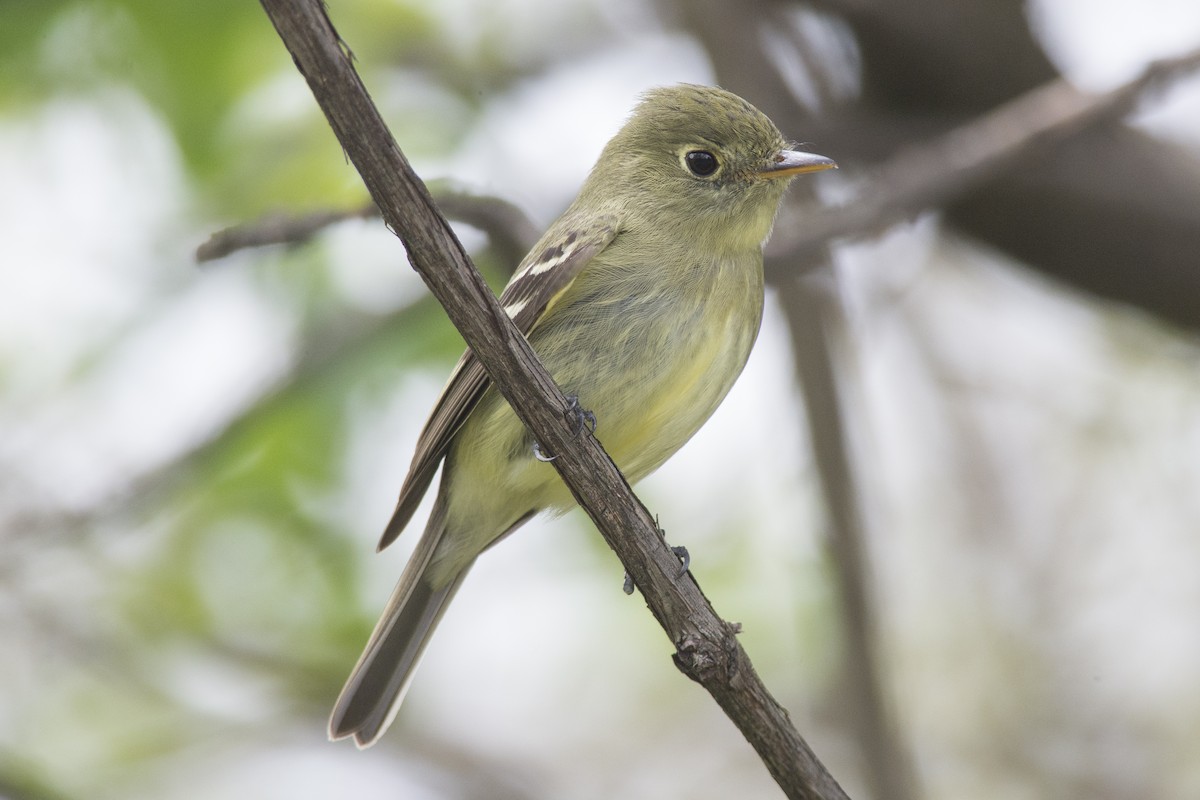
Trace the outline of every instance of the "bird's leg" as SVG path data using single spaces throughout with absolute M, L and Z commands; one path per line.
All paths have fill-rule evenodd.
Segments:
M 681 568 L 675 579 L 678 580 L 684 576 L 688 571 L 690 567 L 690 554 L 686 546 L 681 545 L 679 546 L 671 546 L 670 548 L 673 554 L 680 560 Z
M 676 575 L 674 580 L 678 581 L 687 573 L 690 566 L 690 554 L 685 546 L 670 546 L 672 552 L 681 562 L 681 571 Z M 623 590 L 625 594 L 630 595 L 634 592 L 635 585 L 631 575 L 627 571 L 624 577 Z M 656 515 L 655 523 L 659 534 L 665 539 L 665 531 L 658 523 L 658 519 Z
M 582 431 L 585 423 L 591 432 L 595 433 L 597 426 L 597 418 L 593 412 L 582 408 L 577 394 L 567 395 L 568 405 L 565 414 L 572 423 L 573 436 L 578 436 Z
M 567 396 L 568 404 L 565 415 L 572 425 L 572 435 L 578 437 L 586 425 L 593 434 L 597 427 L 597 419 L 594 413 L 581 407 L 577 394 Z M 535 459 L 547 463 L 556 459 L 557 455 L 545 453 L 538 442 L 534 441 L 532 448 Z

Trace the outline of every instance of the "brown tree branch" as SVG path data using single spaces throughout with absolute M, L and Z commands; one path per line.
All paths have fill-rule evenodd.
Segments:
M 663 541 L 649 512 L 635 499 L 626 481 L 592 436 L 572 436 L 565 399 L 470 262 L 426 190 L 395 143 L 364 88 L 319 0 L 260 0 L 383 215 L 385 222 L 404 242 L 409 258 L 485 367 L 492 380 L 539 442 L 559 456 L 553 463 L 643 593 L 649 607 L 676 647 L 675 664 L 709 691 L 759 753 L 767 767 L 788 797 L 821 800 L 847 797 L 790 723 L 786 711 L 768 694 L 729 625 L 717 616 L 693 579 L 679 579 L 679 563 Z
M 1089 126 L 1055 147 L 1011 163 L 942 208 L 946 226 L 1003 253 L 1060 282 L 1097 297 L 1116 301 L 1195 331 L 1200 329 L 1200 270 L 1195 270 L 1195 253 L 1200 252 L 1200 162 L 1192 149 L 1118 123 Z M 882 3 L 869 0 L 813 0 L 840 16 L 855 37 L 860 95 L 854 104 L 831 109 L 818 118 L 770 114 L 777 122 L 821 143 L 836 142 L 839 163 L 852 169 L 856 160 L 877 163 L 911 143 L 930 138 L 1058 77 L 1033 30 L 1025 0 L 966 2 L 959 0 L 910 0 L 904 3 Z M 752 62 L 763 58 L 752 50 L 738 55 Z M 794 0 L 769 0 L 779 6 L 796 7 Z
M 866 171 L 873 174 L 851 200 L 836 208 L 818 208 L 810 204 L 784 210 L 769 248 L 772 254 L 785 258 L 821 246 L 835 238 L 870 235 L 926 209 L 940 207 L 974 189 L 1008 165 L 1019 162 L 1088 127 L 1115 120 L 1129 113 L 1143 96 L 1200 67 L 1200 49 L 1179 57 L 1155 62 L 1134 79 L 1103 94 L 1086 94 L 1064 79 L 1055 79 L 937 137 L 901 151 L 876 169 Z
M 253 222 L 234 225 L 214 232 L 196 249 L 195 258 L 199 264 L 224 258 L 240 250 L 280 244 L 293 245 L 305 243 L 318 233 L 331 225 L 351 219 L 366 219 L 378 214 L 377 208 L 372 204 L 360 208 L 338 211 L 328 210 L 296 215 L 281 213 L 270 213 Z
M 502 261 L 514 268 L 538 238 L 538 232 L 529 218 L 517 205 L 501 198 L 480 194 L 453 187 L 447 182 L 435 182 L 429 187 L 441 210 L 448 218 L 471 225 L 485 232 Z M 196 251 L 196 261 L 202 263 L 219 259 L 244 249 L 279 244 L 293 245 L 304 243 L 329 226 L 352 219 L 367 219 L 379 216 L 379 209 L 373 202 L 356 209 L 319 211 L 300 215 L 270 214 L 254 222 L 235 225 L 215 232 Z
M 453 188 L 445 182 L 436 182 L 430 185 L 431 192 L 439 208 L 448 218 L 465 223 L 481 230 L 487 234 L 492 246 L 510 271 L 515 271 L 516 266 L 537 241 L 541 233 L 521 208 L 514 203 L 502 198 Z

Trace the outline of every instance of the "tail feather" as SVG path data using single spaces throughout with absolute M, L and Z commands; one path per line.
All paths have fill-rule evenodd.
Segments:
M 439 496 L 425 532 L 397 585 L 363 653 L 340 694 L 329 721 L 329 735 L 332 740 L 353 736 L 358 747 L 369 747 L 385 732 L 395 716 L 430 636 L 469 569 L 465 568 L 446 586 L 435 588 L 429 583 L 426 573 L 434 551 L 444 535 L 446 526 L 444 504 Z

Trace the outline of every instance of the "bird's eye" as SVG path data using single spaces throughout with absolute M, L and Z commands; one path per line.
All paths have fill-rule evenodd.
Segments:
M 711 175 L 718 169 L 718 160 L 713 154 L 707 151 L 699 150 L 687 152 L 684 158 L 686 164 L 688 168 L 694 175 L 702 177 Z

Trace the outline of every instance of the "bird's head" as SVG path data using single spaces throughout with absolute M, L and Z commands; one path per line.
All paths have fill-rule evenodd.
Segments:
M 759 246 L 768 235 L 782 195 L 793 176 L 837 167 L 826 157 L 797 150 L 787 142 L 771 120 L 744 99 L 719 88 L 684 84 L 648 91 L 618 134 L 610 141 L 589 178 L 584 195 L 614 203 L 630 225 L 644 225 L 668 235 L 702 236 L 733 247 Z

